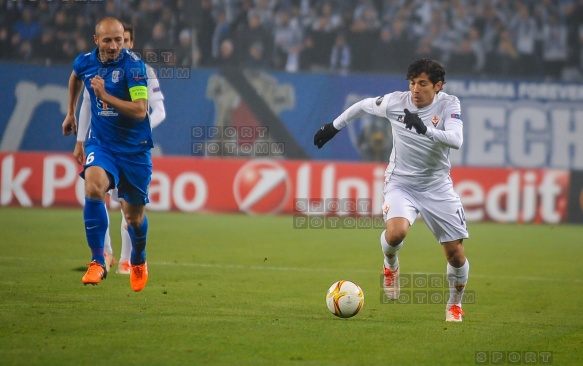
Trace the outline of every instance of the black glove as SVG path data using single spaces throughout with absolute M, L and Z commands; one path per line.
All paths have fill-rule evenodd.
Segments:
M 418 134 L 422 134 L 423 135 L 426 133 L 427 129 L 423 122 L 418 116 L 416 113 L 410 113 L 409 109 L 404 109 L 405 114 L 404 123 L 405 123 L 405 127 L 410 130 L 414 128 Z
M 328 124 L 323 125 L 316 133 L 314 137 L 314 145 L 316 145 L 319 149 L 321 148 L 339 132 L 339 130 L 334 127 L 332 123 L 328 123 Z

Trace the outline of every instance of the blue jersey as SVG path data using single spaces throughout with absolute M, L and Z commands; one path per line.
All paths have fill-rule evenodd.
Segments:
M 133 52 L 124 48 L 116 60 L 104 63 L 98 59 L 98 47 L 91 52 L 79 55 L 75 60 L 73 67 L 75 73 L 83 82 L 90 95 L 91 105 L 91 117 L 90 130 L 87 142 L 97 144 L 115 153 L 129 154 L 146 151 L 153 147 L 152 135 L 148 115 L 142 120 L 136 120 L 121 113 L 111 106 L 98 99 L 91 87 L 91 79 L 97 75 L 104 79 L 106 92 L 122 100 L 132 101 L 131 90 L 139 90 L 147 96 L 147 76 L 144 62 Z

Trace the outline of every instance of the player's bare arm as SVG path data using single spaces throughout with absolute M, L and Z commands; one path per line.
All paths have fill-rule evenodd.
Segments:
M 110 105 L 123 114 L 139 121 L 143 120 L 146 116 L 148 107 L 148 103 L 147 99 L 136 99 L 132 101 L 125 101 L 111 95 L 105 91 L 105 82 L 100 76 L 96 76 L 91 79 L 91 86 L 93 89 L 96 96 L 101 100 L 109 105 Z
M 75 146 L 74 149 L 73 155 L 78 164 L 83 165 L 84 161 L 85 161 L 84 146 L 83 147 L 84 141 L 77 141 Z
M 70 76 L 68 84 L 68 94 L 69 98 L 68 105 L 68 111 L 66 116 L 62 124 L 62 129 L 63 135 L 69 136 L 72 133 L 77 134 L 77 122 L 75 114 L 77 107 L 78 100 L 83 86 L 82 81 L 73 71 Z

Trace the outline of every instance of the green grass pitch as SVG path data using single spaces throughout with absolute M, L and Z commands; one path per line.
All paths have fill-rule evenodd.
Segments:
M 469 223 L 471 238 L 464 243 L 471 266 L 467 291 L 473 294 L 472 304 L 463 305 L 466 315 L 464 323 L 445 323 L 444 304 L 412 303 L 408 304 L 382 303 L 380 273 L 382 262 L 378 229 L 294 229 L 291 216 L 254 217 L 243 215 L 209 214 L 149 213 L 150 228 L 148 244 L 149 282 L 141 293 L 131 291 L 128 276 L 112 273 L 97 286 L 83 286 L 81 280 L 90 252 L 85 242 L 81 209 L 39 209 L 1 208 L 0 213 L 0 364 L 5 365 L 333 365 L 478 365 L 477 351 L 490 356 L 505 352 L 552 352 L 552 365 L 583 365 L 583 225 L 516 225 Z M 421 220 L 413 226 L 400 255 L 402 274 L 444 274 L 446 266 L 443 252 Z M 350 279 L 362 287 L 366 298 L 363 310 L 353 319 L 339 319 L 330 314 L 324 303 L 327 288 L 339 279 Z M 110 212 L 115 255 L 119 256 L 119 212 Z M 549 360 L 538 358 L 536 365 Z

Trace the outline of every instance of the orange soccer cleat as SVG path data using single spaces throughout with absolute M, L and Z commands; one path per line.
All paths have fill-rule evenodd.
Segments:
M 131 265 L 130 282 L 132 289 L 136 292 L 141 291 L 145 286 L 148 279 L 147 263 L 137 265 Z
M 461 307 L 455 304 L 451 305 L 449 305 L 446 309 L 446 321 L 449 322 L 462 322 L 465 314 Z
M 96 261 L 89 262 L 89 267 L 87 271 L 83 277 L 82 276 L 82 281 L 84 285 L 90 284 L 93 285 L 97 285 L 101 280 L 106 278 L 107 274 L 105 267 Z
M 384 279 L 383 287 L 386 297 L 390 300 L 398 300 L 400 293 L 400 281 L 399 268 L 393 271 L 388 268 L 384 267 L 383 271 L 383 275 Z
M 129 260 L 123 260 L 119 262 L 118 267 L 116 271 L 116 273 L 121 274 L 126 274 L 126 275 L 130 274 L 131 270 L 131 266 Z

